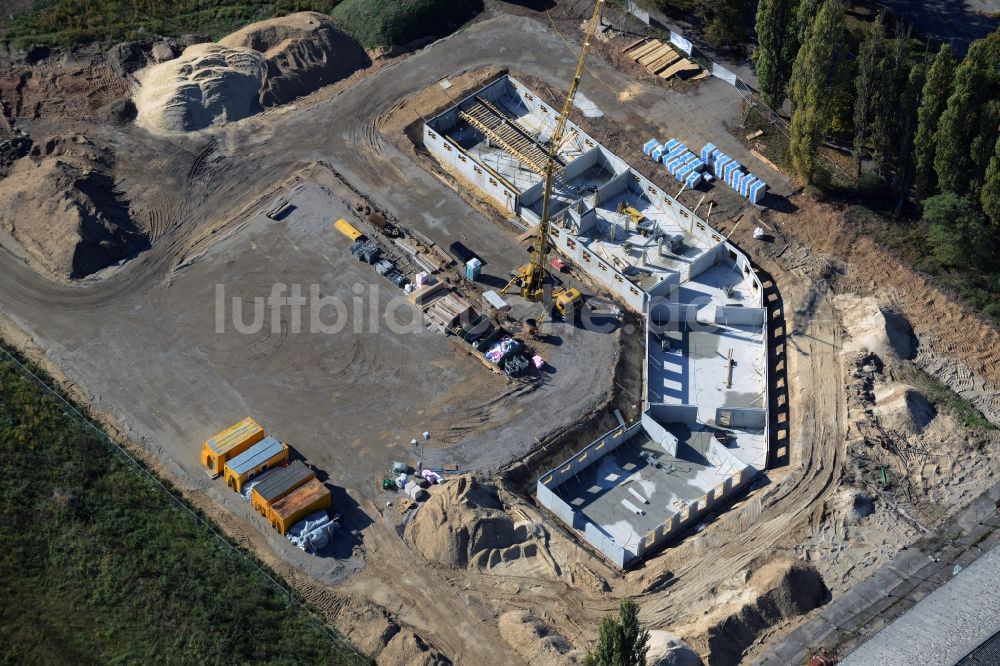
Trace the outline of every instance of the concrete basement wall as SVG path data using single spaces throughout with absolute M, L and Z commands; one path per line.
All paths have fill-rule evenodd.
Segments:
M 723 415 L 729 414 L 730 427 L 751 430 L 757 430 L 765 428 L 767 423 L 767 410 L 760 408 L 733 408 L 719 407 L 716 410 L 715 422 L 719 423 Z
M 714 322 L 718 324 L 734 326 L 762 327 L 765 323 L 766 319 L 766 310 L 762 308 L 751 308 L 724 306 L 716 306 Z

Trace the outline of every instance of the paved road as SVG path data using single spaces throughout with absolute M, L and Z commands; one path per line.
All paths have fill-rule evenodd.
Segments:
M 925 540 L 902 552 L 891 562 L 833 602 L 814 612 L 813 617 L 771 648 L 768 654 L 754 662 L 760 666 L 781 666 L 804 662 L 809 655 L 825 650 L 834 654 L 845 655 L 859 645 L 857 656 L 848 657 L 843 663 L 860 665 L 892 663 L 946 664 L 951 666 L 974 646 L 998 630 L 997 597 L 966 594 L 967 599 L 946 600 L 950 592 L 935 596 L 942 585 L 951 583 L 957 567 L 967 567 L 988 552 L 983 564 L 967 572 L 959 586 L 969 585 L 970 576 L 982 578 L 982 592 L 997 585 L 1000 563 L 1000 517 L 997 510 L 1000 488 L 998 483 L 943 526 L 935 537 Z M 952 627 L 943 634 L 955 641 L 950 646 L 935 642 L 931 634 L 905 637 L 906 629 L 928 615 L 939 618 L 940 628 Z M 984 607 L 981 614 L 971 616 L 960 611 L 963 605 L 973 608 L 977 602 Z M 954 625 L 965 623 L 965 638 L 959 642 L 960 629 Z M 889 624 L 900 615 L 904 616 L 894 624 Z M 890 661 L 883 658 L 888 654 L 894 655 Z

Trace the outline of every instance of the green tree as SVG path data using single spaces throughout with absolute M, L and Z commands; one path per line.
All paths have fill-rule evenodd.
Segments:
M 898 161 L 896 166 L 892 185 L 897 197 L 897 201 L 894 213 L 897 218 L 901 214 L 903 206 L 913 184 L 915 176 L 914 143 L 917 125 L 917 116 L 919 96 L 924 84 L 925 69 L 923 64 L 918 64 L 911 68 L 906 86 L 903 91 L 898 115 L 900 140 L 897 157 Z
M 840 0 L 824 0 L 808 32 L 808 37 L 800 48 L 794 64 L 789 87 L 789 95 L 793 110 L 791 125 L 790 153 L 794 171 L 810 183 L 815 177 L 815 155 L 823 139 L 832 115 L 832 107 L 829 86 L 834 79 L 838 68 L 838 47 L 842 41 L 844 29 L 844 10 Z
M 588 652 L 584 662 L 585 666 L 645 666 L 650 632 L 643 628 L 638 619 L 638 607 L 632 599 L 626 598 L 620 603 L 618 617 L 608 616 L 602 619 L 599 629 L 597 648 L 592 652 Z
M 901 102 L 909 79 L 909 70 L 906 59 L 909 37 L 908 32 L 898 36 L 887 50 L 886 57 L 882 58 L 878 67 L 873 119 L 871 131 L 871 141 L 875 163 L 880 175 L 885 177 L 898 166 L 900 146 L 905 139 L 902 135 L 901 117 L 903 110 Z
M 941 265 L 951 268 L 966 268 L 981 269 L 986 268 L 992 254 L 990 249 L 991 241 L 990 230 L 983 215 L 974 202 L 967 197 L 962 197 L 949 192 L 928 198 L 924 201 L 923 219 L 930 223 L 928 238 L 932 254 Z
M 1000 233 L 1000 136 L 994 146 L 994 152 L 986 172 L 983 187 L 980 196 L 980 200 L 983 210 L 989 218 L 994 226 L 995 233 Z
M 755 23 L 757 45 L 752 56 L 762 97 L 768 105 L 775 108 L 780 107 L 784 100 L 787 86 L 798 45 L 796 27 L 796 0 L 759 0 Z
M 746 0 L 715 0 L 711 12 L 712 16 L 706 28 L 706 36 L 710 43 L 718 47 L 727 47 L 742 43 L 746 38 L 746 32 L 745 17 L 747 8 Z
M 935 137 L 935 171 L 941 190 L 961 195 L 971 192 L 975 193 L 981 185 L 993 143 L 987 139 L 996 136 L 997 100 L 1000 94 L 1000 32 L 994 32 L 986 38 L 973 42 L 967 54 L 955 72 L 953 89 L 939 123 Z
M 950 45 L 943 43 L 928 71 L 921 95 L 920 104 L 917 114 L 917 130 L 914 142 L 915 172 L 915 184 L 918 196 L 927 196 L 934 190 L 936 183 L 934 168 L 936 141 L 935 136 L 939 121 L 950 97 L 956 64 Z
M 818 13 L 820 8 L 824 0 L 799 0 L 795 15 L 795 37 L 794 41 L 796 53 L 801 46 L 806 42 L 812 27 L 813 22 Z
M 855 79 L 855 89 L 854 122 L 855 130 L 854 145 L 855 177 L 859 178 L 861 174 L 862 155 L 868 136 L 869 126 L 875 104 L 875 96 L 878 90 L 880 65 L 884 57 L 885 45 L 885 31 L 881 13 L 879 12 L 874 23 L 867 27 L 857 57 L 857 71 Z

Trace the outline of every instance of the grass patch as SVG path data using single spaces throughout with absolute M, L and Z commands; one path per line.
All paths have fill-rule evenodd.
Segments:
M 383 48 L 395 45 L 403 45 L 428 36 L 442 37 L 454 31 L 483 10 L 483 0 L 344 0 L 331 14 L 333 19 L 367 48 Z
M 268 663 L 352 664 L 357 659 L 347 645 L 334 643 L 330 634 L 249 562 L 221 543 L 185 509 L 170 499 L 150 477 L 137 474 L 130 465 L 112 453 L 111 446 L 70 415 L 65 405 L 22 374 L 8 358 L 0 353 L 0 551 L 0 571 L 4 571 L 0 594 L 0 658 L 3 663 L 178 663 L 195 664 Z
M 483 0 L 117 0 L 35 0 L 30 8 L 0 26 L 0 40 L 21 50 L 35 44 L 66 48 L 87 44 L 109 46 L 117 42 L 138 40 L 153 35 L 172 37 L 192 33 L 202 34 L 216 40 L 250 23 L 306 10 L 330 14 L 338 24 L 365 46 L 371 48 L 406 44 L 427 36 L 443 36 L 449 34 L 483 10 Z
M 214 40 L 250 23 L 307 9 L 329 14 L 341 0 L 39 0 L 35 0 L 30 9 L 14 17 L 3 29 L 2 39 L 16 48 L 23 48 L 35 44 L 66 48 L 91 43 L 107 46 L 122 41 L 136 40 L 149 35 L 177 36 L 190 33 L 204 34 Z
M 981 412 L 967 400 L 926 372 L 914 365 L 907 364 L 906 380 L 920 390 L 924 395 L 939 411 L 944 410 L 952 412 L 963 426 L 968 429 L 991 430 L 998 430 L 997 426 L 988 420 L 985 415 Z

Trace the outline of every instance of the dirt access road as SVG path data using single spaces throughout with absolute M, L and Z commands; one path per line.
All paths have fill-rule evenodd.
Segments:
M 326 275 L 333 254 L 322 254 L 335 241 L 312 220 L 294 218 L 281 234 L 246 210 L 304 166 L 324 161 L 403 222 L 443 244 L 459 238 L 503 271 L 524 258 L 509 234 L 488 223 L 378 132 L 378 118 L 439 78 L 501 62 L 560 90 L 571 74 L 576 57 L 559 38 L 533 19 L 503 17 L 476 25 L 366 78 L 218 131 L 183 137 L 156 137 L 135 128 L 94 130 L 134 165 L 134 179 L 157 191 L 163 201 L 162 222 L 152 249 L 114 274 L 76 286 L 54 286 L 7 252 L 0 254 L 0 299 L 4 314 L 23 330 L 71 383 L 162 461 L 164 469 L 197 497 L 210 497 L 239 517 L 246 511 L 218 485 L 209 485 L 192 463 L 200 440 L 217 428 L 222 412 L 254 413 L 319 464 L 329 460 L 332 479 L 348 488 L 363 542 L 337 563 L 290 560 L 317 580 L 337 580 L 354 571 L 332 595 L 346 590 L 375 600 L 458 663 L 519 662 L 496 631 L 495 582 L 448 584 L 440 572 L 420 561 L 380 519 L 363 467 L 374 450 L 387 460 L 400 449 L 365 440 L 364 433 L 391 431 L 397 424 L 378 415 L 368 419 L 370 430 L 338 434 L 338 441 L 358 443 L 324 459 L 328 433 L 341 426 L 327 405 L 336 389 L 275 370 L 283 362 L 316 380 L 323 372 L 324 348 L 296 347 L 274 331 L 257 344 L 218 341 L 218 346 L 191 346 L 191 325 L 203 328 L 214 282 L 230 269 L 253 296 L 275 276 L 286 282 Z M 836 477 L 840 437 L 836 325 L 823 290 L 797 278 L 787 298 L 801 313 L 789 338 L 789 369 L 802 394 L 793 396 L 793 473 L 773 483 L 716 526 L 614 584 L 614 594 L 643 593 L 643 616 L 655 627 L 671 627 L 712 604 L 716 587 L 768 553 L 796 525 L 804 522 Z M 657 131 L 694 141 L 711 139 L 721 128 L 700 128 L 690 111 L 724 93 L 715 79 L 683 93 L 665 94 L 663 88 L 635 83 L 595 57 L 588 66 L 600 79 L 586 78 L 581 90 L 604 114 L 599 124 L 642 136 Z M 526 402 L 513 430 L 482 432 L 465 443 L 466 453 L 479 446 L 492 452 L 480 464 L 489 470 L 530 449 L 539 437 L 572 421 L 607 392 L 600 366 L 589 378 L 564 376 L 575 393 L 560 396 L 561 411 Z M 517 595 L 518 605 L 538 609 L 558 625 L 592 629 L 613 600 L 557 583 Z M 210 249 L 194 242 L 215 229 L 218 236 L 234 235 Z M 391 373 L 390 349 L 368 361 Z M 266 537 L 284 558 L 298 557 L 279 541 Z M 179 275 L 174 270 L 186 257 L 194 262 Z M 271 385 L 253 385 L 266 375 Z M 659 583 L 676 580 L 666 591 Z

